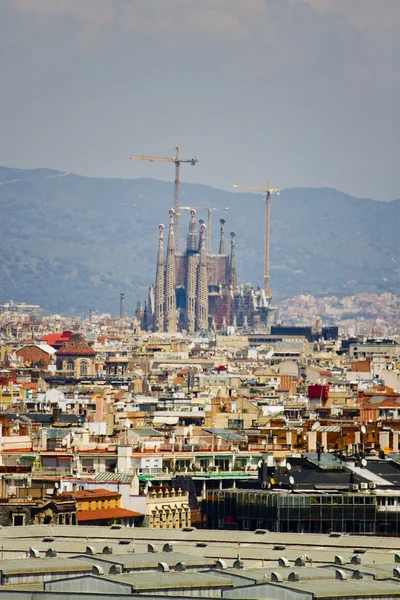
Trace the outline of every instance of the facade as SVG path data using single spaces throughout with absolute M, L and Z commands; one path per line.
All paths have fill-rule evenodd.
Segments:
M 156 275 L 156 279 L 149 291 L 149 298 L 142 315 L 142 328 L 156 331 L 173 333 L 180 330 L 190 333 L 212 329 L 221 329 L 227 326 L 236 326 L 244 328 L 269 325 L 276 317 L 276 310 L 272 308 L 263 290 L 255 289 L 249 284 L 239 286 L 237 277 L 235 233 L 231 232 L 230 253 L 225 251 L 225 220 L 221 219 L 219 251 L 216 255 L 207 251 L 205 225 L 201 218 L 199 233 L 195 217 L 196 211 L 191 209 L 186 250 L 181 253 L 176 252 L 174 226 L 174 210 L 170 211 L 169 231 L 166 258 L 164 258 L 164 226 L 160 224 Z
M 94 361 L 96 353 L 88 344 L 82 335 L 78 334 L 74 334 L 56 353 L 56 363 L 57 371 L 60 371 L 75 378 L 81 378 L 87 376 L 94 376 L 95 372 L 95 363 Z
M 343 494 L 336 492 L 300 492 L 241 489 L 233 489 L 208 492 L 202 504 L 202 510 L 205 520 L 204 526 L 213 529 L 230 529 L 249 530 L 264 529 L 276 532 L 328 534 L 332 532 L 354 534 L 387 535 L 400 536 L 400 491 L 392 494 L 373 492 L 367 488 L 366 492 L 350 492 Z
M 110 525 L 115 523 L 119 523 L 126 526 L 140 525 L 143 519 L 142 514 L 126 509 L 120 507 L 121 495 L 122 494 L 105 489 L 98 488 L 90 490 L 79 490 L 74 493 L 77 509 L 77 520 L 79 525 Z
M 35 367 L 37 366 L 47 368 L 52 362 L 55 351 L 53 347 L 46 345 L 33 344 L 29 344 L 24 346 L 16 351 L 16 356 L 20 358 L 23 361 L 24 365 Z
M 71 496 L 59 497 L 45 497 L 38 499 L 29 496 L 26 498 L 17 498 L 12 497 L 0 499 L 0 525 L 5 527 L 10 526 L 17 526 L 47 524 L 52 525 L 77 525 L 75 502 Z
M 149 527 L 159 529 L 178 529 L 191 526 L 191 511 L 189 505 L 189 501 L 188 492 L 184 492 L 180 489 L 169 488 L 158 487 L 160 488 L 152 488 L 150 493 L 147 495 L 146 506 L 146 515 L 144 524 Z

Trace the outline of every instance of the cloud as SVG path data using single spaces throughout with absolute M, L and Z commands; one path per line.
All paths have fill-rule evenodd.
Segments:
M 397 80 L 396 70 L 400 55 L 400 19 L 399 0 L 10 0 L 15 10 L 48 18 L 66 16 L 75 17 L 78 41 L 91 47 L 96 39 L 101 42 L 110 28 L 127 35 L 134 35 L 140 42 L 179 52 L 186 43 L 186 48 L 212 50 L 226 62 L 234 62 L 267 69 L 275 63 L 281 65 L 300 65 L 326 58 L 330 61 L 336 50 L 342 67 L 347 62 L 352 72 L 366 74 L 370 67 L 377 73 L 387 69 Z
M 114 0 L 12 0 L 12 5 L 15 10 L 35 14 L 42 14 L 50 17 L 60 15 L 70 15 L 84 21 L 93 21 L 99 24 L 109 24 L 114 22 L 116 17 L 116 6 Z
M 382 35 L 386 38 L 394 35 L 398 36 L 400 32 L 400 19 L 399 0 L 296 0 L 292 0 L 294 4 L 302 3 L 308 5 L 316 12 L 321 14 L 338 16 L 358 30 L 374 37 L 378 44 L 383 41 Z

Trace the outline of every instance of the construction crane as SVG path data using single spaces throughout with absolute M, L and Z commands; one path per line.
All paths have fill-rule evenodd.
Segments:
M 142 155 L 131 155 L 129 159 L 138 160 L 143 160 L 153 162 L 170 162 L 175 164 L 174 198 L 174 228 L 176 244 L 176 250 L 178 250 L 179 242 L 179 223 L 180 211 L 179 213 L 180 205 L 180 167 L 181 163 L 187 163 L 194 167 L 198 161 L 197 158 L 185 159 L 180 158 L 179 147 L 175 147 L 175 157 L 161 157 Z
M 210 203 L 208 203 L 208 206 L 202 206 L 198 207 L 194 206 L 190 206 L 180 207 L 181 210 L 191 210 L 191 209 L 207 211 L 208 215 L 207 236 L 207 253 L 211 255 L 212 243 L 212 211 L 226 211 L 230 210 L 226 207 L 211 207 Z
M 265 193 L 266 206 L 265 209 L 265 226 L 264 249 L 264 286 L 265 296 L 269 301 L 272 297 L 272 293 L 269 282 L 270 276 L 270 198 L 271 194 L 280 194 L 280 189 L 272 189 L 268 180 L 265 188 L 260 187 L 237 185 L 232 186 L 235 188 L 245 189 L 250 191 L 263 192 Z

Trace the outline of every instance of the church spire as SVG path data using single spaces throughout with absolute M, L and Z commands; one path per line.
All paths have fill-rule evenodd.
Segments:
M 159 224 L 159 238 L 158 253 L 156 277 L 155 294 L 155 312 L 154 327 L 156 331 L 164 331 L 164 284 L 165 274 L 164 253 L 163 236 L 164 224 Z
M 165 279 L 165 331 L 172 333 L 176 332 L 177 327 L 176 318 L 176 299 L 175 288 L 176 284 L 175 261 L 175 248 L 174 225 L 174 210 L 170 209 L 169 213 L 170 217 L 169 224 L 169 230 L 167 251 Z
M 197 239 L 196 222 L 195 218 L 196 212 L 193 208 L 190 211 L 190 215 L 189 232 L 187 240 L 187 250 L 190 252 L 197 251 L 198 245 Z
M 194 333 L 195 329 L 196 305 L 196 283 L 198 255 L 196 223 L 195 217 L 196 211 L 192 208 L 190 212 L 191 215 L 187 245 L 186 288 L 186 320 L 185 327 L 189 333 Z
M 197 318 L 196 329 L 201 330 L 208 329 L 208 283 L 207 262 L 205 244 L 205 231 L 206 227 L 204 223 L 201 224 L 200 233 L 199 262 L 197 276 Z
M 224 219 L 220 219 L 220 225 L 221 223 L 220 232 L 220 239 L 219 250 L 219 254 L 225 255 L 225 234 L 224 236 L 225 228 L 225 221 Z
M 235 238 L 235 232 L 231 232 L 231 249 L 229 269 L 229 284 L 234 290 L 237 286 L 237 280 L 236 261 Z

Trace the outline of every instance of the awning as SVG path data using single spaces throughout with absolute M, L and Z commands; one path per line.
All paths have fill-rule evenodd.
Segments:
M 179 417 L 175 416 L 154 416 L 153 421 L 153 426 L 156 425 L 177 425 L 179 421 Z

